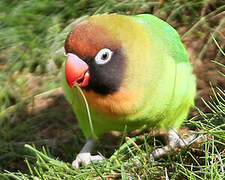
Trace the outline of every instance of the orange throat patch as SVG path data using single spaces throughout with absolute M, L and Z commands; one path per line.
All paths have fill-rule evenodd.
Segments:
M 121 87 L 118 91 L 118 92 L 104 96 L 96 93 L 93 91 L 83 91 L 90 107 L 96 111 L 106 114 L 109 116 L 114 117 L 124 116 L 132 114 L 134 114 L 138 108 L 138 103 L 140 99 L 140 92 L 130 92 L 126 90 L 127 89 Z

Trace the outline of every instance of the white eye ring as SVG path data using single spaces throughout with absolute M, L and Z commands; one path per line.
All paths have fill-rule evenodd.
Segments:
M 111 58 L 113 53 L 110 49 L 106 48 L 104 48 L 100 50 L 95 57 L 95 62 L 98 64 L 105 64 L 109 61 L 110 61 Z

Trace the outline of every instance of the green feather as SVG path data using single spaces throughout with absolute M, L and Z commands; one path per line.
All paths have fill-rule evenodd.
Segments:
M 172 56 L 177 63 L 185 61 L 187 62 L 189 61 L 187 53 L 182 43 L 178 34 L 174 28 L 164 21 L 152 15 L 144 14 L 140 14 L 142 15 L 133 16 L 134 21 L 135 20 L 144 26 L 147 30 L 150 36 L 151 36 L 155 39 L 153 40 L 157 42 L 166 49 L 163 49 L 168 52 L 168 54 Z

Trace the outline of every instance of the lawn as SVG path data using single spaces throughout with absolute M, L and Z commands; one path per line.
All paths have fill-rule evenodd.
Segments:
M 60 0 L 0 0 L 0 7 L 0 132 L 0 179 L 145 179 L 225 179 L 225 42 L 225 5 L 224 0 L 173 0 L 169 1 L 163 0 L 158 1 L 136 0 L 110 0 L 106 1 L 100 0 L 70 0 L 66 1 Z M 197 93 L 195 101 L 196 106 L 191 110 L 189 117 L 184 123 L 180 131 L 183 136 L 192 133 L 198 134 L 198 140 L 192 145 L 153 162 L 149 162 L 149 154 L 156 148 L 164 144 L 164 140 L 157 136 L 165 132 L 151 130 L 119 133 L 115 132 L 106 135 L 100 140 L 100 144 L 95 149 L 95 153 L 100 153 L 106 157 L 106 161 L 77 169 L 71 166 L 71 163 L 84 144 L 85 140 L 70 106 L 65 99 L 61 88 L 61 65 L 65 61 L 63 44 L 66 37 L 71 29 L 80 21 L 88 16 L 100 13 L 119 13 L 128 15 L 146 13 L 152 14 L 166 21 L 177 29 L 187 50 L 197 78 Z

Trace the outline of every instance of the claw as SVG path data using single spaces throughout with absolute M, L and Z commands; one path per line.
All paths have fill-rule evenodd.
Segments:
M 99 155 L 92 156 L 90 153 L 79 153 L 74 161 L 73 160 L 72 166 L 76 167 L 77 168 L 81 167 L 83 165 L 85 166 L 91 163 L 92 162 L 100 161 L 98 162 L 100 162 L 104 160 L 104 157 Z
M 72 166 L 76 167 L 77 168 L 81 167 L 83 165 L 85 166 L 91 163 L 92 162 L 100 161 L 100 162 L 104 160 L 104 157 L 99 155 L 92 156 L 90 152 L 91 152 L 96 142 L 94 141 L 96 140 L 90 139 L 89 139 L 84 146 L 80 152 L 77 156 L 75 160 L 72 162 Z
M 162 157 L 166 155 L 173 149 L 177 147 L 183 148 L 184 147 L 191 144 L 196 138 L 196 135 L 193 135 L 185 139 L 180 138 L 178 135 L 176 130 L 172 129 L 168 131 L 168 139 L 169 141 L 168 145 L 162 148 L 159 148 L 153 151 L 150 155 L 150 161 L 154 161 L 154 159 Z

